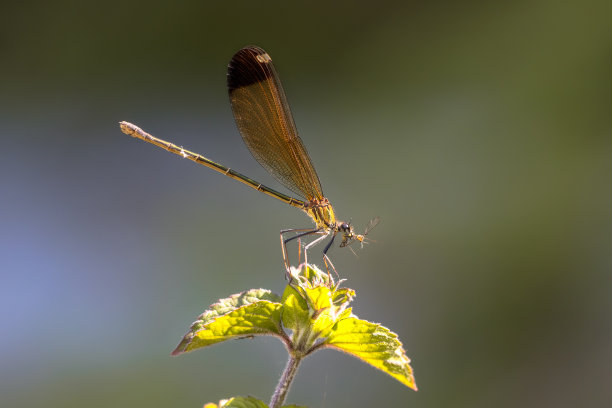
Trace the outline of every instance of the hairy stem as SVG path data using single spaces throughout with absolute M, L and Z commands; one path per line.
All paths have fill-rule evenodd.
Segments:
M 300 364 L 302 357 L 298 357 L 290 353 L 288 361 L 281 377 L 277 385 L 273 395 L 269 404 L 270 408 L 279 408 L 283 405 L 291 384 L 297 372 L 298 365 Z

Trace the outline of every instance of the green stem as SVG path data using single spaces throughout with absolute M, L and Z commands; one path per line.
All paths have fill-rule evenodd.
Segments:
M 290 353 L 288 361 L 281 377 L 277 385 L 269 405 L 272 408 L 279 408 L 283 405 L 291 384 L 297 372 L 298 365 L 300 364 L 302 357 L 296 357 Z

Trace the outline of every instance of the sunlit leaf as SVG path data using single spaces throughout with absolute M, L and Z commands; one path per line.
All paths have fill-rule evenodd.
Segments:
M 297 330 L 301 327 L 306 327 L 309 323 L 309 311 L 307 302 L 297 289 L 290 285 L 287 285 L 282 298 L 283 307 L 282 312 L 282 322 L 285 327 L 291 330 Z
M 342 304 L 347 304 L 351 302 L 355 296 L 354 290 L 347 288 L 339 288 L 332 292 L 332 300 L 335 305 L 339 306 Z
M 220 407 L 222 408 L 268 408 L 268 405 L 260 400 L 254 397 L 249 396 L 247 397 L 235 397 L 228 400 L 225 404 Z
M 176 355 L 231 339 L 259 335 L 280 335 L 282 331 L 280 321 L 282 304 L 278 303 L 280 297 L 266 290 L 258 289 L 244 292 L 219 301 L 214 304 L 195 321 L 172 354 Z
M 327 338 L 330 334 L 335 328 L 335 324 L 339 321 L 346 318 L 350 317 L 352 312 L 352 308 L 346 308 L 343 312 L 336 316 L 330 316 L 330 312 L 323 313 L 321 317 L 313 324 L 314 328 L 318 333 L 319 337 L 323 338 Z
M 329 335 L 324 344 L 352 355 L 385 372 L 405 385 L 415 390 L 417 389 L 411 368 L 409 364 L 410 360 L 406 355 L 401 343 L 398 339 L 397 335 L 379 324 L 373 323 L 353 317 L 349 317 L 339 321 Z
M 323 286 L 319 286 L 311 289 L 306 289 L 307 298 L 309 301 L 309 305 L 316 313 L 323 309 L 331 307 L 332 303 L 331 294 L 331 290 L 327 287 Z

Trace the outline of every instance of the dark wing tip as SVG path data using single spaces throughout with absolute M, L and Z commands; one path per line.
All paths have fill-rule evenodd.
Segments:
M 227 79 L 228 90 L 230 94 L 236 89 L 254 84 L 265 80 L 272 76 L 272 71 L 267 69 L 267 65 L 271 64 L 271 59 L 267 52 L 256 46 L 247 46 L 238 51 L 232 58 L 228 66 Z

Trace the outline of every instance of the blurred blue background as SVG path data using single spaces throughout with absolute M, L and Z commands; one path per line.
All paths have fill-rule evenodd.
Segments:
M 234 124 L 225 87 L 226 65 L 235 51 L 250 43 L 269 51 L 283 80 L 297 125 L 337 214 L 362 229 L 374 215 L 383 220 L 370 236 L 377 241 L 355 256 L 336 247 L 330 254 L 347 285 L 358 292 L 353 308 L 358 317 L 382 323 L 398 333 L 413 364 L 419 391 L 414 393 L 384 374 L 343 354 L 325 350 L 305 361 L 287 401 L 315 407 L 407 406 L 414 407 L 605 407 L 612 401 L 612 192 L 610 181 L 612 166 L 612 7 L 610 1 L 414 2 L 183 2 L 129 1 L 4 2 L 0 10 L 0 136 L 1 227 L 0 232 L 0 406 L 5 407 L 194 407 L 232 395 L 255 395 L 267 401 L 286 361 L 286 352 L 278 340 L 270 338 L 230 342 L 175 358 L 169 355 L 196 316 L 218 298 L 259 286 L 281 292 L 284 285 L 278 230 L 311 225 L 302 213 L 204 168 L 121 134 L 117 122 L 125 120 L 282 190 L 250 156 Z

